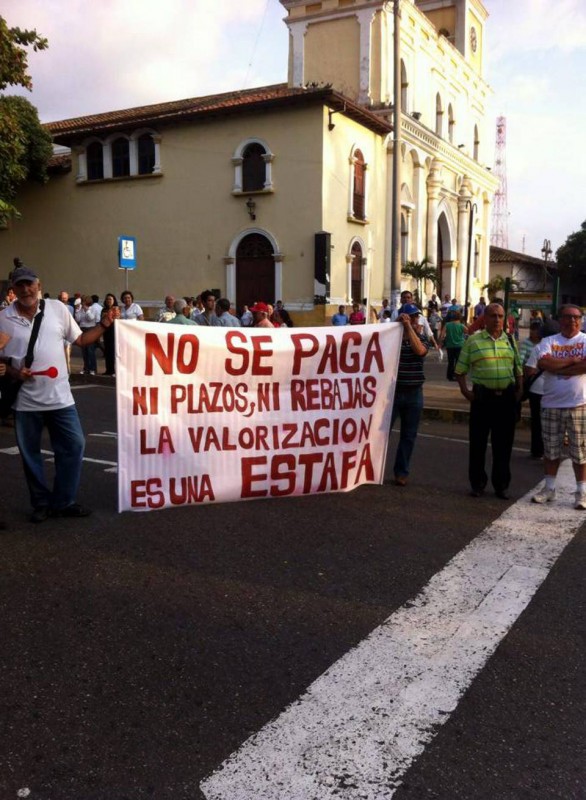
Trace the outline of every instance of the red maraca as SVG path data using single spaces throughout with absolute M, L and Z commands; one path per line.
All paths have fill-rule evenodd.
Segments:
M 31 375 L 36 376 L 46 376 L 49 378 L 56 378 L 58 375 L 58 370 L 55 366 L 51 366 L 44 370 L 31 372 Z

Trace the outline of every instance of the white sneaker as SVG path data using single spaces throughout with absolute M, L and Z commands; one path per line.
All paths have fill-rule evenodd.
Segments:
M 537 494 L 532 497 L 532 502 L 534 503 L 543 504 L 554 501 L 556 493 L 555 489 L 548 489 L 544 486 Z
M 574 508 L 577 510 L 586 510 L 586 493 L 582 493 L 577 491 L 575 494 L 575 501 Z
M 96 374 L 95 371 L 91 371 L 90 370 L 89 375 L 94 376 Z

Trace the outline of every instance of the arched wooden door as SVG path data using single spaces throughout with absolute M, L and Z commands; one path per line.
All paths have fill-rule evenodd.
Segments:
M 244 305 L 251 305 L 258 301 L 273 303 L 275 299 L 275 279 L 274 254 L 272 246 L 269 240 L 261 234 L 251 233 L 243 238 L 238 245 L 236 255 L 236 304 L 239 309 Z

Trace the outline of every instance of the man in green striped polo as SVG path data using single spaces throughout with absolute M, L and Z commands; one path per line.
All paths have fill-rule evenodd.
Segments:
M 490 434 L 492 447 L 492 465 L 491 480 L 496 496 L 503 499 L 509 499 L 507 491 L 511 480 L 510 463 L 516 423 L 516 405 L 522 394 L 522 366 L 514 340 L 504 332 L 504 309 L 499 303 L 491 303 L 484 311 L 485 328 L 468 338 L 465 342 L 455 369 L 455 376 L 464 397 L 470 401 L 469 434 L 469 478 L 473 497 L 482 496 L 488 480 L 485 465 L 488 438 Z M 468 388 L 466 375 L 471 379 L 472 387 Z

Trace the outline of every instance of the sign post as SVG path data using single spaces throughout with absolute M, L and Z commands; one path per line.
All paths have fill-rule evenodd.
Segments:
M 118 237 L 118 257 L 119 269 L 124 269 L 125 273 L 125 290 L 128 290 L 128 270 L 133 270 L 137 268 L 136 251 L 136 237 L 122 235 Z

